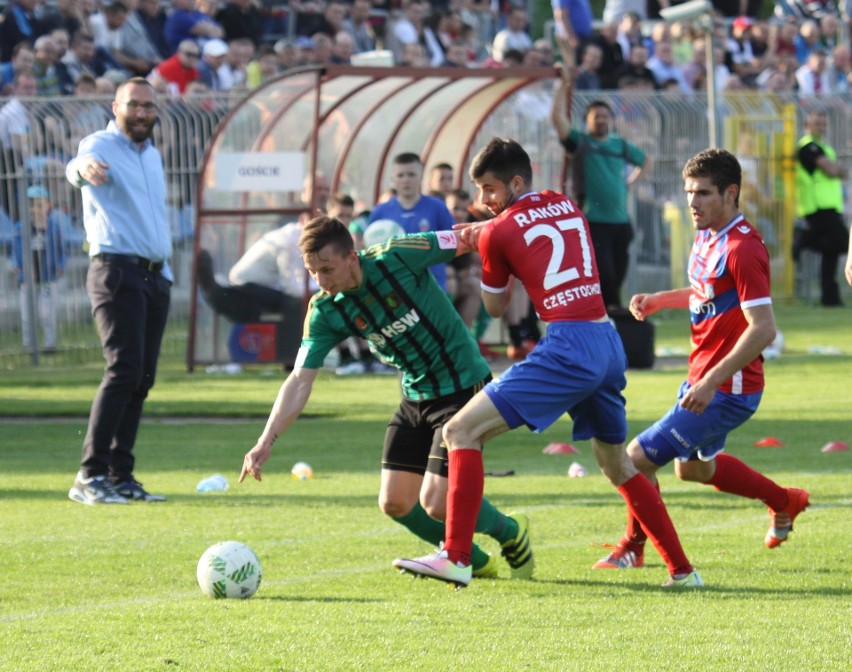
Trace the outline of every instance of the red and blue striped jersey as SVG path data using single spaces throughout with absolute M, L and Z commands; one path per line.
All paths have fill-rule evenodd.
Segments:
M 691 327 L 693 348 L 689 361 L 688 382 L 693 385 L 730 352 L 748 325 L 742 310 L 756 306 L 771 303 L 769 257 L 761 236 L 740 214 L 722 230 L 714 234 L 707 230 L 699 231 L 695 237 L 688 265 L 688 273 L 692 292 L 690 298 Z M 764 386 L 763 357 L 759 356 L 719 387 L 720 391 L 736 394 L 748 394 L 761 391 Z

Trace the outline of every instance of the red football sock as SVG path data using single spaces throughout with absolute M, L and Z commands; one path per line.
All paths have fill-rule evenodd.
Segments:
M 444 549 L 451 561 L 469 565 L 473 539 L 484 488 L 484 471 L 482 453 L 479 449 L 462 448 L 449 451 L 449 466 L 445 540 Z
M 639 553 L 643 552 L 644 546 L 647 539 L 647 535 L 641 526 L 640 522 L 635 516 L 629 515 L 628 522 L 625 534 L 624 541 L 628 549 Z M 660 491 L 659 482 L 655 480 L 652 484 L 659 494 Z
M 707 482 L 718 490 L 743 497 L 761 500 L 774 511 L 782 511 L 787 504 L 788 500 L 786 489 L 778 485 L 773 481 L 750 467 L 739 459 L 730 455 L 722 453 L 715 457 L 716 467 L 714 476 Z
M 626 501 L 630 515 L 638 520 L 666 564 L 671 575 L 689 574 L 693 569 L 681 546 L 678 536 L 660 495 L 644 474 L 638 473 L 617 489 Z

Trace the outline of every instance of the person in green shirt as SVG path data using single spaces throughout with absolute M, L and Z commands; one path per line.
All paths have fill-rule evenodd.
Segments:
M 436 546 L 443 540 L 448 471 L 447 450 L 442 440 L 442 426 L 491 379 L 490 367 L 480 354 L 478 346 L 448 298 L 429 271 L 431 264 L 444 263 L 470 250 L 452 230 L 401 236 L 364 250 L 355 250 L 351 234 L 339 220 L 322 215 L 304 225 L 299 242 L 305 266 L 321 290 L 311 298 L 305 319 L 302 342 L 294 369 L 282 385 L 264 430 L 254 447 L 245 455 L 239 482 L 249 475 L 260 481 L 262 465 L 269 459 L 274 442 L 291 426 L 306 405 L 325 357 L 337 344 L 353 335 L 365 339 L 382 361 L 401 370 L 402 399 L 385 433 L 379 505 L 383 512 L 420 538 Z M 483 498 L 476 530 L 498 540 L 510 567 L 519 543 L 529 544 L 526 517 L 521 514 L 504 515 Z M 496 559 L 475 546 L 472 562 L 474 576 L 493 577 L 497 575 Z
M 629 266 L 629 245 L 633 237 L 633 230 L 628 211 L 628 189 L 649 166 L 649 160 L 644 151 L 611 131 L 613 120 L 613 110 L 605 100 L 594 100 L 587 107 L 585 113 L 586 132 L 571 127 L 571 107 L 569 102 L 573 92 L 575 69 L 565 69 L 554 95 L 551 119 L 561 144 L 571 156 L 573 167 L 573 199 L 581 208 L 588 221 L 600 277 L 602 295 L 608 312 L 623 310 L 620 293 Z M 632 167 L 628 175 L 628 165 Z

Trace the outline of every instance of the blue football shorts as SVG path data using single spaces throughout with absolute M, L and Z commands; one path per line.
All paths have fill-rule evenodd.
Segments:
M 511 429 L 525 424 L 535 432 L 542 432 L 567 412 L 573 420 L 573 439 L 578 441 L 594 438 L 616 444 L 624 441 L 627 434 L 625 402 L 622 392 L 626 385 L 625 371 L 627 364 L 622 343 L 614 327 L 608 322 L 556 322 L 548 325 L 546 334 L 524 361 L 515 364 L 498 379 L 483 388 Z
M 675 459 L 686 461 L 694 459 L 708 461 L 724 449 L 725 442 L 728 434 L 744 423 L 757 411 L 763 392 L 736 395 L 717 391 L 707 408 L 699 415 L 685 409 L 680 405 L 680 401 L 691 386 L 685 381 L 679 389 L 678 401 L 659 421 L 639 434 L 636 438 L 649 460 L 658 465 L 664 465 Z

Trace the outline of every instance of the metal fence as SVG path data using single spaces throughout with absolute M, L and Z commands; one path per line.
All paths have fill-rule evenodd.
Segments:
M 63 168 L 74 155 L 80 138 L 105 126 L 111 116 L 108 98 L 23 99 L 23 122 L 17 129 L 7 123 L 0 130 L 0 363 L 5 367 L 98 360 L 101 356 L 85 289 L 85 275 L 88 264 L 79 193 L 66 182 Z M 682 286 L 686 279 L 684 267 L 691 238 L 691 226 L 682 190 L 681 169 L 687 158 L 707 145 L 707 104 L 703 96 L 647 93 L 578 93 L 574 102 L 574 124 L 582 125 L 582 111 L 593 98 L 607 98 L 616 111 L 616 131 L 647 151 L 653 162 L 652 171 L 634 188 L 632 208 L 636 234 L 626 292 Z M 744 170 L 742 209 L 763 234 L 770 250 L 775 298 L 793 298 L 798 290 L 789 251 L 795 219 L 794 181 L 795 145 L 806 110 L 818 103 L 829 113 L 828 139 L 846 165 L 852 164 L 852 100 L 848 95 L 802 100 L 765 94 L 738 93 L 721 96 L 720 111 L 723 121 L 723 145 L 738 155 Z M 165 102 L 154 138 L 164 157 L 168 184 L 168 209 L 174 245 L 175 280 L 171 318 L 163 351 L 185 354 L 190 300 L 197 168 L 216 125 L 236 101 L 220 94 L 200 97 Z M 23 347 L 22 318 L 29 316 L 39 339 L 43 320 L 34 304 L 38 295 L 32 276 L 21 279 L 14 253 L 17 222 L 28 222 L 27 188 L 42 185 L 48 192 L 52 208 L 50 218 L 60 232 L 65 271 L 54 286 L 58 338 L 56 354 L 29 352 Z M 514 137 L 525 145 L 536 162 L 537 187 L 562 189 L 563 155 L 549 122 L 551 87 L 547 82 L 518 92 L 492 113 L 478 136 Z

